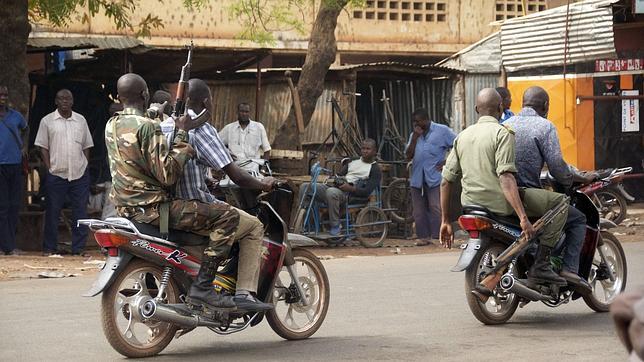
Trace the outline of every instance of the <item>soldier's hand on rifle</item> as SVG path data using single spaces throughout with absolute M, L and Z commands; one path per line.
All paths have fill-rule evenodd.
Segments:
M 206 116 L 207 112 L 204 112 L 198 118 L 193 119 L 188 115 L 184 115 L 178 118 L 175 122 L 176 127 L 183 130 L 187 132 L 188 131 L 199 127 L 207 121 L 208 117 Z
M 443 222 L 441 225 L 440 230 L 440 242 L 443 247 L 451 249 L 453 242 L 453 232 L 451 224 L 448 221 L 447 223 Z
M 527 216 L 523 216 L 525 217 L 521 218 L 520 225 L 522 230 L 522 234 L 526 236 L 529 240 L 533 238 L 536 234 L 536 231 L 533 226 L 531 222 L 529 221 Z

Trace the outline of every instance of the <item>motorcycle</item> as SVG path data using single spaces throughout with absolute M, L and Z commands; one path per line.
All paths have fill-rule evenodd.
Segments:
M 624 188 L 622 181 L 623 176 L 632 171 L 632 167 L 625 167 L 627 168 L 610 169 L 598 171 L 598 180 L 582 187 L 580 191 L 590 196 L 593 202 L 599 210 L 601 216 L 619 225 L 625 218 L 627 214 L 627 200 L 631 202 L 634 201 L 634 197 L 629 194 Z
M 531 241 L 530 248 L 513 258 L 489 298 L 476 292 L 476 288 L 482 280 L 496 272 L 497 261 L 504 252 L 515 246 L 514 242 L 519 239 L 521 232 L 518 218 L 495 215 L 484 207 L 473 205 L 463 205 L 463 214 L 458 220 L 462 229 L 469 233 L 469 240 L 461 245 L 462 251 L 458 261 L 452 271 L 465 271 L 465 286 L 467 299 L 470 310 L 479 321 L 487 325 L 502 324 L 509 320 L 518 308 L 532 302 L 540 301 L 550 307 L 557 307 L 581 297 L 590 308 L 597 312 L 607 312 L 612 301 L 626 287 L 627 269 L 625 254 L 619 241 L 608 229 L 615 227 L 614 223 L 600 218 L 598 211 L 588 196 L 576 188 L 570 199 L 571 204 L 586 215 L 587 221 L 586 233 L 581 252 L 579 268 L 579 275 L 590 283 L 592 290 L 590 294 L 582 292 L 571 285 L 561 287 L 550 285 L 534 285 L 528 282 L 526 273 L 534 260 L 535 239 Z M 564 240 L 563 234 L 555 250 L 562 248 Z M 560 267 L 556 265 L 552 268 L 558 272 Z
M 84 296 L 92 297 L 102 293 L 102 326 L 107 340 L 115 350 L 127 357 L 147 357 L 160 353 L 171 341 L 199 327 L 206 327 L 219 335 L 229 335 L 259 324 L 265 317 L 273 330 L 281 337 L 290 340 L 306 339 L 318 330 L 324 321 L 329 305 L 329 281 L 324 267 L 315 255 L 301 246 L 317 245 L 308 238 L 287 232 L 286 224 L 267 199 L 292 199 L 292 191 L 286 186 L 281 186 L 275 190 L 259 194 L 255 191 L 236 189 L 240 192 L 255 192 L 254 203 L 245 206 L 246 211 L 258 217 L 265 227 L 265 233 L 257 296 L 261 301 L 274 304 L 276 308 L 265 313 L 249 313 L 239 310 L 199 311 L 185 303 L 186 294 L 200 267 L 200 258 L 209 241 L 208 237 L 171 229 L 167 239 L 163 238 L 156 226 L 134 222 L 125 218 L 109 218 L 104 221 L 91 219 L 79 220 L 79 224 L 86 225 L 93 231 L 96 241 L 108 254 L 107 260 L 92 287 Z M 213 282 L 213 289 L 225 295 L 234 295 L 235 289 L 239 249 L 236 243 Z

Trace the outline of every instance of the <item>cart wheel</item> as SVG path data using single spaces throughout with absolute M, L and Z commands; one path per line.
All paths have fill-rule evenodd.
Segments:
M 382 196 L 384 208 L 389 209 L 396 209 L 388 212 L 392 221 L 401 224 L 409 224 L 413 222 L 412 206 L 411 201 L 411 192 L 408 180 L 399 178 L 391 182 L 387 187 Z

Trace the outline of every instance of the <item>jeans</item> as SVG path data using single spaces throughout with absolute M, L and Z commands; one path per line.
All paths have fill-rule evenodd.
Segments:
M 585 239 L 586 229 L 586 217 L 582 212 L 572 206 L 570 206 L 564 227 L 565 239 L 563 244 L 564 250 L 557 250 L 556 255 L 562 255 L 563 263 L 563 269 L 576 274 L 578 273 L 580 254 Z
M 318 183 L 315 197 L 315 201 L 319 202 L 326 203 L 328 210 L 330 226 L 335 227 L 340 226 L 340 208 L 347 200 L 346 194 L 341 190 L 335 187 L 331 187 L 324 184 Z M 309 183 L 304 183 L 300 185 L 299 192 L 299 196 L 298 200 L 302 201 L 305 191 L 308 196 L 311 196 L 312 191 Z M 302 205 L 305 207 L 309 204 L 305 201 Z
M 417 239 L 427 239 L 429 238 L 438 239 L 441 222 L 440 191 L 440 186 L 430 188 L 425 184 L 422 190 L 411 186 L 411 195 L 413 211 L 413 217 L 415 222 Z
M 21 202 L 23 180 L 21 164 L 0 164 L 0 246 L 3 252 L 7 253 L 12 251 L 16 248 L 15 241 L 18 218 L 18 214 Z
M 46 179 L 46 206 L 45 219 L 44 242 L 43 252 L 57 252 L 58 227 L 60 214 L 66 200 L 69 200 L 72 211 L 71 229 L 72 231 L 72 253 L 79 253 L 84 250 L 88 232 L 87 226 L 77 226 L 77 220 L 82 219 L 87 217 L 87 207 L 89 195 L 89 174 L 86 172 L 81 178 L 71 181 L 53 175 L 48 173 Z

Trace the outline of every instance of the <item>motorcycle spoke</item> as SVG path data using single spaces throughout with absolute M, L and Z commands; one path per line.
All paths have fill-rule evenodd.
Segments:
M 136 336 L 133 331 L 132 327 L 135 322 L 133 320 L 131 311 L 130 310 L 130 315 L 128 321 L 128 323 L 125 329 L 122 334 L 124 338 L 128 340 L 132 344 L 141 345 L 141 343 Z
M 298 329 L 300 328 L 298 324 L 295 321 L 293 314 L 293 306 L 292 303 L 289 307 L 284 320 L 285 323 L 294 329 Z

